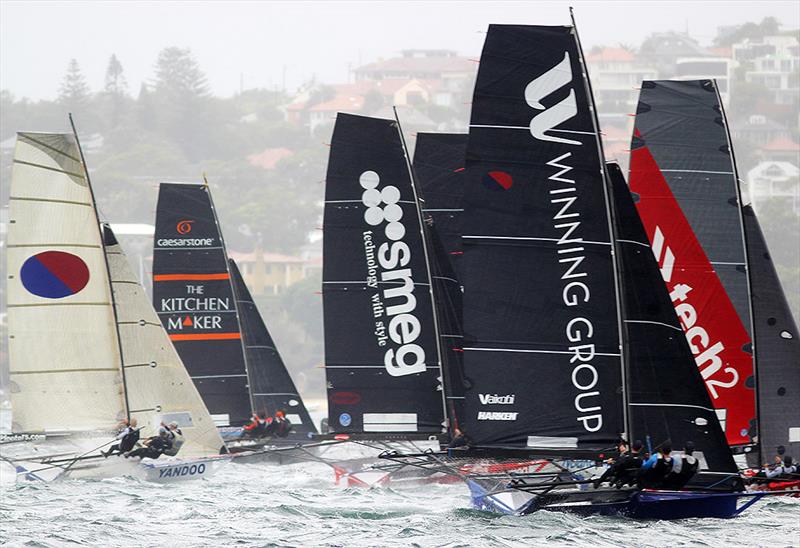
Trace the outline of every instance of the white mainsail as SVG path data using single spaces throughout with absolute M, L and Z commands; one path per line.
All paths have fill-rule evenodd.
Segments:
M 201 456 L 218 454 L 223 443 L 210 415 L 155 312 L 149 299 L 134 274 L 120 246 L 108 226 L 104 226 L 106 252 L 117 313 L 117 319 L 130 415 L 138 419 L 140 427 L 153 427 L 145 429 L 149 432 L 161 422 L 177 421 L 187 441 L 180 450 L 179 456 Z
M 16 143 L 10 193 L 9 231 L 7 240 L 9 349 L 13 430 L 19 432 L 111 430 L 125 415 L 124 394 L 109 283 L 99 228 L 90 188 L 81 161 L 75 136 L 68 134 L 20 133 Z

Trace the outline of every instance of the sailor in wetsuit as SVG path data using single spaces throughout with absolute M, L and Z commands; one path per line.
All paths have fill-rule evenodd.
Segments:
M 272 422 L 272 418 L 263 418 L 257 414 L 253 414 L 250 423 L 249 423 L 243 427 L 243 436 L 251 438 L 257 438 L 264 437 L 268 432 L 270 423 Z
M 668 472 L 663 481 L 662 487 L 666 489 L 682 489 L 695 475 L 699 466 L 699 462 L 693 455 L 695 447 L 693 442 L 687 441 L 684 446 L 683 454 L 679 457 L 673 458 L 673 463 L 672 470 Z
M 169 448 L 163 451 L 163 454 L 170 456 L 176 456 L 185 441 L 185 439 L 181 431 L 177 422 L 173 421 L 168 426 L 171 437 L 171 443 Z
M 114 454 L 122 454 L 133 449 L 140 438 L 137 419 L 133 418 L 128 421 L 127 419 L 122 421 L 121 425 L 122 427 L 116 438 L 116 439 L 120 440 L 119 443 L 112 445 L 108 451 L 106 452 L 101 451 L 101 454 L 106 458 Z
M 666 476 L 673 470 L 674 459 L 671 455 L 671 442 L 668 440 L 662 444 L 660 450 L 643 463 L 638 479 L 638 485 L 642 488 L 657 489 L 662 487 Z
M 764 473 L 765 477 L 769 479 L 785 479 L 795 479 L 791 476 L 797 473 L 797 466 L 793 464 L 793 459 L 790 455 L 785 455 L 780 465 L 776 466 L 771 470 L 765 470 Z
M 172 446 L 173 436 L 169 429 L 163 425 L 159 429 L 158 434 L 145 440 L 142 447 L 125 454 L 125 458 L 133 457 L 157 459 L 162 454 L 169 450 Z
M 633 444 L 629 453 L 627 443 L 623 440 L 621 440 L 618 447 L 620 455 L 603 474 L 601 477 L 595 480 L 593 485 L 596 490 L 602 483 L 607 482 L 618 489 L 627 484 L 633 484 L 643 463 L 640 453 L 643 446 L 641 440 L 636 440 Z
M 278 410 L 268 428 L 268 433 L 274 436 L 283 438 L 288 436 L 292 428 L 292 424 L 288 418 L 287 418 L 284 410 Z

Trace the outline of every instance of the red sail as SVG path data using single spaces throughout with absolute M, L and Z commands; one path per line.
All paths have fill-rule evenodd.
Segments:
M 753 376 L 753 357 L 743 349 L 749 346 L 750 337 L 721 282 L 647 146 L 635 146 L 631 154 L 630 177 L 631 190 L 640 196 L 637 206 L 677 313 L 730 445 L 740 445 L 752 443 L 748 433 L 756 414 L 754 389 L 745 383 Z

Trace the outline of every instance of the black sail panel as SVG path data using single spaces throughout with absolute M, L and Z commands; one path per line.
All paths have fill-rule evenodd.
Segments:
M 461 266 L 461 223 L 463 190 L 465 179 L 465 160 L 468 134 L 419 133 L 417 137 L 413 164 L 416 177 L 423 200 L 423 213 L 432 218 L 445 253 L 458 279 Z
M 162 183 L 159 190 L 153 256 L 153 293 L 154 307 L 211 414 L 217 424 L 235 426 L 248 422 L 251 412 L 247 372 L 235 300 L 228 269 L 226 252 L 207 185 Z
M 800 335 L 788 305 L 757 218 L 750 205 L 743 207 L 743 217 L 747 243 L 748 266 L 750 271 L 752 291 L 753 313 L 758 375 L 759 439 L 763 462 L 770 462 L 778 447 L 783 446 L 787 453 L 797 458 L 800 453 Z
M 265 416 L 273 416 L 278 410 L 283 410 L 292 423 L 293 431 L 301 434 L 316 433 L 316 428 L 266 326 L 234 260 L 229 258 L 229 266 L 242 329 L 242 334 L 250 381 L 250 388 L 254 411 Z
M 549 27 L 490 25 L 484 46 L 474 96 L 467 155 L 463 221 L 464 357 L 466 380 L 465 429 L 476 444 L 485 446 L 579 448 L 594 450 L 612 446 L 624 428 L 619 322 L 604 170 L 576 37 L 571 27 Z
M 431 253 L 431 267 L 442 351 L 445 394 L 451 430 L 460 426 L 463 411 L 464 391 L 462 314 L 463 310 L 462 291 L 457 270 L 461 257 L 461 204 L 464 180 L 464 166 L 467 138 L 466 134 L 419 133 L 417 137 L 414 159 L 414 173 L 420 189 L 422 208 L 428 229 Z
M 686 441 L 692 441 L 705 459 L 710 470 L 737 473 L 730 450 L 688 343 L 684 336 L 648 239 L 621 170 L 617 164 L 609 164 L 608 168 L 613 188 L 617 244 L 621 265 L 620 272 L 623 290 L 623 316 L 626 336 L 625 342 L 632 440 L 640 439 L 655 449 L 669 439 L 678 450 Z
M 417 432 L 440 433 L 443 427 L 444 415 L 440 362 L 428 267 L 419 210 L 397 125 L 395 121 L 339 114 L 334 128 L 326 182 L 324 225 L 323 297 L 325 334 L 325 362 L 328 390 L 329 426 L 333 431 L 354 433 Z

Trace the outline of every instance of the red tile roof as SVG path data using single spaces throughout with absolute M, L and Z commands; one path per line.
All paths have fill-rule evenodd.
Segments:
M 321 103 L 315 105 L 309 108 L 309 111 L 314 112 L 325 112 L 354 111 L 359 111 L 363 107 L 364 99 L 363 95 L 337 95 L 334 99 Z
M 761 150 L 776 151 L 800 151 L 800 144 L 794 143 L 791 139 L 784 137 L 779 137 L 770 142 L 762 147 Z
M 292 156 L 294 153 L 290 150 L 286 148 L 267 148 L 261 152 L 248 156 L 248 161 L 251 165 L 270 170 L 275 168 L 280 160 Z

